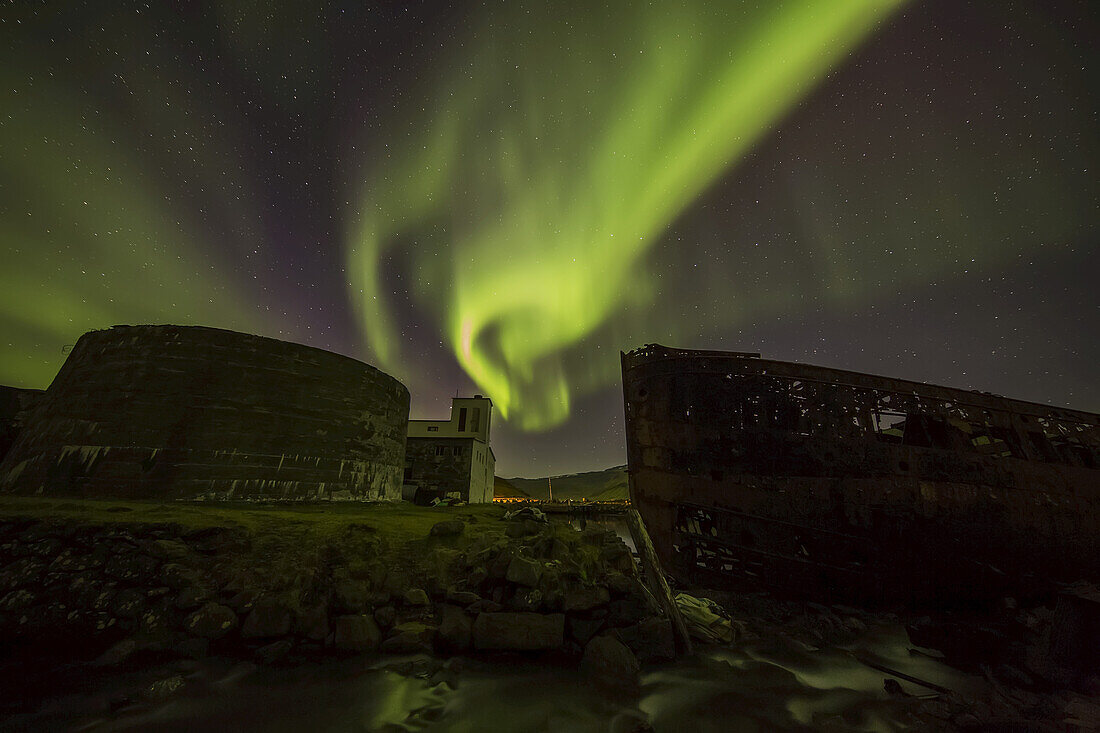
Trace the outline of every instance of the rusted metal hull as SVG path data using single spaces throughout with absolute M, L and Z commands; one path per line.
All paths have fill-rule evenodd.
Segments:
M 622 355 L 631 498 L 647 525 L 660 558 L 683 582 L 713 586 L 764 585 L 799 593 L 835 595 L 871 600 L 923 600 L 991 596 L 1019 591 L 1035 580 L 1100 578 L 1100 416 L 986 394 L 793 363 L 765 360 L 749 354 L 676 350 L 653 345 Z

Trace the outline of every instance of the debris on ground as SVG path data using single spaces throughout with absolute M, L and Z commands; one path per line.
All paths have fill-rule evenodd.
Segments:
M 674 600 L 683 618 L 689 634 L 694 638 L 707 643 L 726 644 L 733 642 L 736 636 L 732 621 L 721 606 L 709 598 L 698 598 L 682 592 L 675 595 Z

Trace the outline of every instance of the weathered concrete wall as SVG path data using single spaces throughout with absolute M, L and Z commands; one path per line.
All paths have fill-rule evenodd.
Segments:
M 654 345 L 622 356 L 631 496 L 664 560 L 680 575 L 704 584 L 745 578 L 795 591 L 841 589 L 875 598 L 891 593 L 923 599 L 1016 592 L 1026 578 L 1096 579 L 1100 571 L 1100 415 L 944 387 L 721 352 L 684 351 Z
M 472 447 L 475 442 L 471 439 L 450 439 L 408 438 L 406 450 L 404 482 L 407 494 L 413 486 L 422 490 L 436 492 L 440 495 L 456 492 L 466 501 L 470 501 Z
M 172 326 L 125 326 L 87 333 L 78 341 L 35 414 L 0 467 L 0 491 L 102 497 L 346 499 L 399 499 L 410 394 L 401 383 L 369 365 L 315 348 L 220 329 Z
M 39 402 L 44 394 L 43 390 L 17 388 L 0 385 L 0 462 L 6 456 L 13 446 L 30 412 Z

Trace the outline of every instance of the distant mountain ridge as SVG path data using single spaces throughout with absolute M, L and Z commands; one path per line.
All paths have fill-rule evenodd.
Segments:
M 549 478 L 549 482 L 552 486 L 554 499 L 567 500 L 578 500 L 582 499 L 603 501 L 627 499 L 629 495 L 627 473 L 625 464 L 600 471 L 554 476 Z M 548 499 L 548 478 L 506 478 L 496 477 L 496 496 L 528 497 L 543 500 Z

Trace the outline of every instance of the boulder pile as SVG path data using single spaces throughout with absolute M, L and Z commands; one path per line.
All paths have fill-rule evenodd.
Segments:
M 152 650 L 194 656 L 243 653 L 267 664 L 309 654 L 382 652 L 396 654 L 527 653 L 550 652 L 584 658 L 586 667 L 612 680 L 634 675 L 640 662 L 674 657 L 672 627 L 639 579 L 631 552 L 612 530 L 589 528 L 583 532 L 529 513 L 504 521 L 469 525 L 459 518 L 439 522 L 425 537 L 402 548 L 403 563 L 376 557 L 347 556 L 338 540 L 330 547 L 314 548 L 308 558 L 281 557 L 270 539 L 234 527 L 188 528 L 171 524 L 64 525 L 45 521 L 13 520 L 0 525 L 0 631 L 6 638 L 77 638 L 105 649 L 102 664 L 122 664 L 135 653 Z M 259 555 L 271 563 L 262 570 L 251 565 Z

